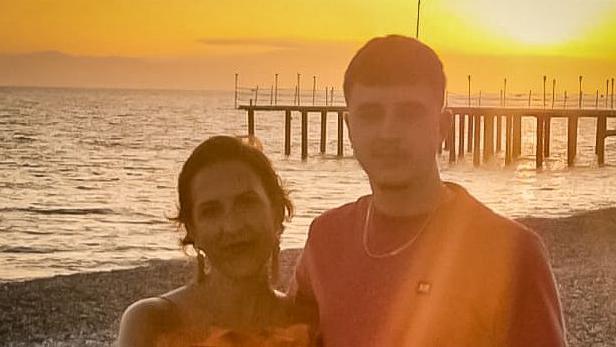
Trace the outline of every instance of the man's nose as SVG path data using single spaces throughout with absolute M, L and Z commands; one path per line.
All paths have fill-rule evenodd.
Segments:
M 383 117 L 380 129 L 380 137 L 386 139 L 399 139 L 402 135 L 402 125 L 395 115 L 391 112 L 386 112 Z

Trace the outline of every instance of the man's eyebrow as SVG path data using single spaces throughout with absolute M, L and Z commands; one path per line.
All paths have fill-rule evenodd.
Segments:
M 421 107 L 425 106 L 420 102 L 418 101 L 404 101 L 397 103 L 396 106 L 403 107 Z
M 375 109 L 383 107 L 377 102 L 365 102 L 367 103 L 363 103 L 358 106 L 358 109 Z

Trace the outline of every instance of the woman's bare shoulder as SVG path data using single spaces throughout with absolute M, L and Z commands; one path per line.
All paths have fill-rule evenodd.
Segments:
M 120 347 L 129 346 L 133 347 L 142 346 L 152 346 L 157 336 L 161 334 L 174 329 L 178 327 L 180 317 L 176 300 L 181 299 L 185 290 L 181 287 L 157 297 L 152 297 L 141 299 L 131 304 L 124 312 L 121 319 L 118 342 Z

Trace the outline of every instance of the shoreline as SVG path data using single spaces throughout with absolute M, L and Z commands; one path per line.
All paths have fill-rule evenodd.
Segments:
M 0 345 L 15 346 L 72 346 L 76 345 L 99 346 L 112 346 L 116 337 L 121 314 L 128 305 L 140 298 L 158 295 L 184 284 L 194 275 L 194 263 L 187 259 L 151 260 L 142 266 L 127 269 L 82 273 L 0 283 Z M 570 346 L 607 346 L 616 339 L 616 208 L 608 208 L 560 218 L 545 218 L 527 217 L 514 219 L 534 229 L 541 236 L 550 255 L 550 260 L 560 292 L 568 339 Z M 283 249 L 280 259 L 280 283 L 277 287 L 282 289 L 292 273 L 294 263 L 302 249 Z
M 47 280 L 58 277 L 75 276 L 90 274 L 103 273 L 118 271 L 132 270 L 155 265 L 161 262 L 177 262 L 186 261 L 188 256 L 184 255 L 177 255 L 179 256 L 168 258 L 153 258 L 141 261 L 142 263 L 134 265 L 119 265 L 109 269 L 103 269 L 87 271 L 55 274 L 45 275 L 33 277 L 11 278 L 0 278 L 0 286 L 11 283 L 22 283 L 41 280 Z M 520 215 L 512 216 L 501 214 L 505 217 L 519 222 L 537 220 L 547 220 L 572 218 L 589 214 L 596 213 L 606 210 L 616 209 L 616 206 L 612 207 L 608 207 L 592 210 L 576 210 L 571 212 L 571 214 L 558 214 L 551 216 L 547 215 Z M 282 248 L 280 252 L 300 250 L 302 249 L 298 247 L 290 247 L 286 248 Z

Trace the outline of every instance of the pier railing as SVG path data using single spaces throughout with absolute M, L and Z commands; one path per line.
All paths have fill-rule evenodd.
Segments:
M 445 99 L 447 105 L 455 106 L 488 107 L 515 108 L 538 108 L 561 109 L 576 109 L 580 108 L 587 109 L 614 109 L 614 98 L 613 94 L 600 93 L 598 90 L 592 93 L 586 93 L 571 95 L 565 92 L 545 95 L 545 100 L 541 94 L 533 94 L 531 90 L 527 93 L 513 93 L 505 97 L 500 93 L 483 93 L 479 92 L 470 94 L 448 92 Z M 301 91 L 298 98 L 297 90 L 289 89 L 279 89 L 276 95 L 271 89 L 265 90 L 256 88 L 239 87 L 236 91 L 235 107 L 237 108 L 241 105 L 248 105 L 252 102 L 253 106 L 345 106 L 346 102 L 341 90 L 337 90 L 332 87 L 321 90 L 313 95 L 311 91 Z
M 471 92 L 471 76 L 467 75 L 468 89 L 467 94 L 446 92 L 445 104 L 451 115 L 451 130 L 440 151 L 449 151 L 449 161 L 453 163 L 467 153 L 472 153 L 474 166 L 493 158 L 496 152 L 504 151 L 505 165 L 509 165 L 521 155 L 522 133 L 522 117 L 532 117 L 536 120 L 535 145 L 536 166 L 541 169 L 545 158 L 550 156 L 551 122 L 552 118 L 567 118 L 567 164 L 573 167 L 576 156 L 579 118 L 596 118 L 595 152 L 599 166 L 605 164 L 605 138 L 616 135 L 616 129 L 607 129 L 607 118 L 616 118 L 614 86 L 614 78 L 606 80 L 605 89 L 595 89 L 593 93 L 584 92 L 582 86 L 583 77 L 579 75 L 579 88 L 577 93 L 569 94 L 566 90 L 557 94 L 556 79 L 552 80 L 551 90 L 546 89 L 547 77 L 543 76 L 542 92 L 514 93 L 507 91 L 507 79 L 503 79 L 503 86 L 498 93 Z M 294 88 L 278 88 L 278 73 L 272 85 L 264 89 L 257 85 L 253 88 L 239 87 L 237 74 L 235 75 L 235 108 L 247 111 L 248 135 L 255 135 L 255 112 L 284 112 L 285 126 L 284 154 L 290 155 L 291 112 L 301 113 L 301 158 L 307 158 L 307 131 L 309 114 L 321 114 L 320 152 L 325 154 L 328 114 L 333 113 L 338 117 L 337 156 L 343 156 L 344 114 L 348 111 L 342 92 L 330 86 L 317 88 L 317 77 L 313 76 L 312 90 L 301 89 L 301 74 L 297 74 L 297 82 Z
M 584 109 L 614 109 L 615 90 L 614 85 L 614 78 L 606 79 L 605 88 L 595 88 L 590 91 L 582 89 L 583 76 L 578 76 L 579 87 L 577 91 L 568 93 L 568 90 L 556 91 L 556 79 L 552 80 L 551 90 L 547 85 L 547 76 L 543 76 L 543 87 L 539 93 L 531 89 L 526 92 L 512 92 L 507 90 L 507 79 L 505 78 L 499 93 L 485 93 L 480 90 L 474 93 L 471 84 L 471 75 L 468 75 L 468 93 L 459 93 L 445 92 L 445 104 L 453 106 L 484 107 L 519 108 Z M 294 88 L 280 88 L 278 84 L 278 74 L 275 75 L 274 83 L 265 87 L 258 85 L 248 87 L 239 85 L 239 74 L 235 75 L 235 83 L 234 104 L 236 108 L 240 105 L 271 106 L 285 105 L 300 106 L 342 106 L 346 104 L 342 91 L 331 86 L 317 86 L 317 77 L 312 75 L 312 89 L 301 88 L 301 74 L 297 74 L 297 81 Z

